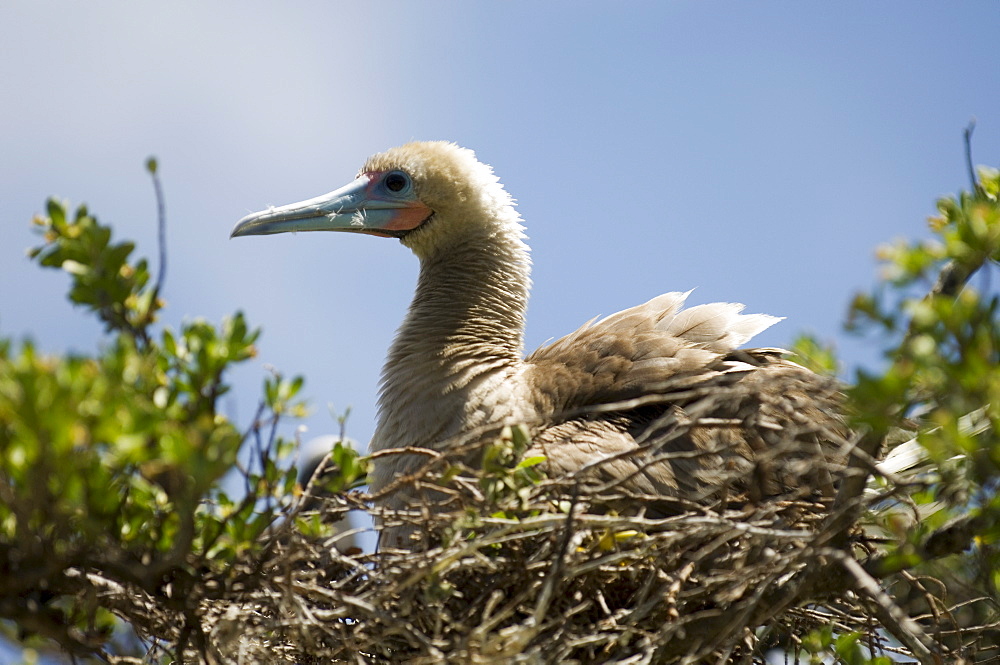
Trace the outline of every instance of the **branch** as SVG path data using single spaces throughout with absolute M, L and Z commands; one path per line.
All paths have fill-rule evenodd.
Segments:
M 858 589 L 871 600 L 873 613 L 885 629 L 909 649 L 922 665 L 941 665 L 940 648 L 912 618 L 908 616 L 864 569 L 855 559 L 839 550 L 826 550 L 825 554 L 838 561 L 853 578 Z
M 928 294 L 927 300 L 936 296 L 955 297 L 971 276 L 983 266 L 988 257 L 982 256 L 970 263 L 964 264 L 953 259 L 944 266 L 934 286 Z M 972 160 L 971 137 L 976 124 L 974 118 L 964 131 L 964 137 L 966 164 L 973 192 L 978 195 L 982 193 L 983 189 L 977 179 Z M 912 321 L 907 336 L 912 332 Z
M 973 118 L 963 132 L 964 140 L 966 164 L 971 185 L 973 191 L 978 193 L 982 190 L 978 181 L 973 164 L 971 146 L 971 137 L 976 125 L 975 117 Z
M 158 166 L 157 161 L 153 156 L 147 159 L 146 167 L 152 177 L 157 205 L 158 231 L 159 263 L 157 279 L 154 290 L 154 298 L 160 295 L 165 278 L 166 270 L 166 227 L 165 206 L 161 183 L 158 174 Z

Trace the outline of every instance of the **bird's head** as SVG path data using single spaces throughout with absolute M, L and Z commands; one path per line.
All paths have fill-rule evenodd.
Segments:
M 325 195 L 292 204 L 271 208 L 243 217 L 233 230 L 232 236 L 259 235 L 301 231 L 343 231 L 398 238 L 421 258 L 426 258 L 456 242 L 494 234 L 499 227 L 512 227 L 520 233 L 520 224 L 511 199 L 488 166 L 479 162 L 472 151 L 444 141 L 408 143 L 369 158 L 354 181 Z

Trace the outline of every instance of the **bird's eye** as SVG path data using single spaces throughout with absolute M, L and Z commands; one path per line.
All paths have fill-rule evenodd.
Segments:
M 398 193 L 406 189 L 410 183 L 409 177 L 403 172 L 396 171 L 388 174 L 384 180 L 385 187 L 392 192 Z

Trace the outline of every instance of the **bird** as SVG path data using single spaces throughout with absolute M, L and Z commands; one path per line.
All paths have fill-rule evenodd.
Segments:
M 636 505 L 648 516 L 666 516 L 679 506 L 722 502 L 735 489 L 758 499 L 786 491 L 829 495 L 832 481 L 811 456 L 814 448 L 825 462 L 836 462 L 843 429 L 836 384 L 786 359 L 781 349 L 742 349 L 749 340 L 781 319 L 767 314 L 744 314 L 741 303 L 711 303 L 685 307 L 690 292 L 672 291 L 584 326 L 524 356 L 524 336 L 532 264 L 524 225 L 513 199 L 491 169 L 470 150 L 448 141 L 414 141 L 369 157 L 353 181 L 325 195 L 247 215 L 237 223 L 230 237 L 305 231 L 337 231 L 397 239 L 417 256 L 420 266 L 414 297 L 388 352 L 381 378 L 376 427 L 370 445 L 374 463 L 369 479 L 372 495 L 385 493 L 420 468 L 429 459 L 419 451 L 443 452 L 477 437 L 496 437 L 503 426 L 524 425 L 531 441 L 526 455 L 540 458 L 542 470 L 551 477 L 585 477 L 590 485 L 614 486 L 619 506 Z M 382 528 L 382 546 L 410 548 L 414 528 Z M 381 499 L 388 508 L 404 508 L 420 494 L 403 488 Z M 809 454 L 781 449 L 778 435 L 792 432 Z

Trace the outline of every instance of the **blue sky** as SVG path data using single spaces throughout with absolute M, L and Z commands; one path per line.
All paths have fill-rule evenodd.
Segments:
M 23 250 L 36 243 L 29 222 L 50 194 L 83 203 L 148 256 L 155 256 L 155 199 L 142 163 L 151 154 L 159 157 L 168 213 L 167 325 L 200 316 L 215 321 L 239 309 L 264 330 L 258 358 L 230 376 L 237 388 L 222 407 L 244 425 L 253 413 L 266 364 L 307 377 L 306 394 L 315 406 L 307 437 L 337 430 L 328 412 L 352 408 L 347 434 L 365 442 L 372 433 L 378 376 L 385 351 L 413 291 L 417 260 L 394 240 L 319 233 L 229 240 L 231 226 L 245 213 L 322 194 L 349 181 L 368 155 L 411 139 L 450 139 L 478 151 L 518 200 L 531 238 L 535 268 L 527 338 L 529 350 L 597 315 L 608 314 L 664 292 L 697 288 L 689 302 L 733 301 L 788 319 L 756 340 L 763 345 L 785 345 L 803 330 L 835 343 L 849 363 L 872 362 L 876 353 L 840 330 L 850 295 L 874 282 L 876 244 L 901 236 L 922 236 L 935 198 L 967 186 L 960 133 L 976 117 L 974 152 L 978 162 L 1000 164 L 1000 4 L 985 0 L 958 3 L 468 2 L 133 3 L 6 2 L 0 6 L 0 290 L 0 336 L 31 337 L 46 351 L 92 350 L 100 329 L 64 300 L 67 276 L 31 266 Z

